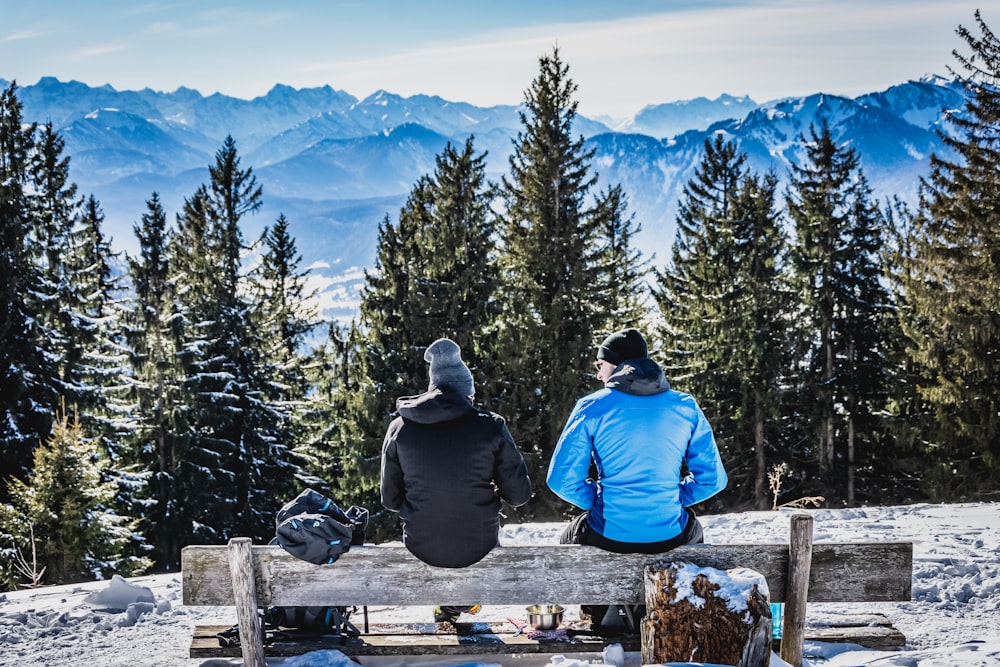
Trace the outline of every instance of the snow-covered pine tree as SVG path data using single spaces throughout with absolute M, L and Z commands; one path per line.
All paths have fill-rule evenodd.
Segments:
M 32 450 L 49 435 L 54 412 L 51 408 L 57 397 L 52 387 L 40 381 L 51 374 L 47 358 L 38 344 L 36 303 L 24 296 L 40 290 L 41 277 L 30 249 L 32 226 L 28 203 L 28 163 L 34 143 L 35 125 L 23 123 L 22 105 L 17 96 L 16 84 L 12 83 L 0 93 L 0 464 L 7 475 L 25 480 L 32 464 Z M 0 501 L 9 498 L 5 485 L 0 488 Z
M 306 415 L 313 412 L 314 407 L 308 399 L 309 381 L 302 367 L 305 361 L 307 338 L 319 323 L 316 307 L 316 293 L 308 289 L 309 270 L 299 268 L 302 260 L 285 216 L 280 214 L 274 224 L 265 228 L 259 244 L 263 251 L 258 265 L 253 268 L 249 276 L 251 315 L 261 347 L 259 374 L 262 400 L 284 415 L 280 427 L 297 460 L 295 464 L 303 468 L 299 473 L 301 484 L 326 491 L 329 486 L 327 471 L 319 469 L 307 470 L 312 456 L 301 458 L 299 452 L 308 440 L 311 428 Z
M 299 368 L 306 338 L 319 322 L 316 310 L 315 291 L 308 291 L 307 283 L 309 271 L 300 268 L 302 258 L 290 233 L 288 219 L 281 213 L 273 225 L 265 228 L 260 241 L 262 252 L 259 264 L 251 271 L 249 278 L 252 302 L 251 316 L 262 343 L 262 374 L 266 384 L 264 395 L 265 399 L 285 406 L 285 411 L 291 414 L 305 397 L 307 389 L 306 379 Z
M 172 329 L 182 368 L 181 390 L 174 422 L 178 459 L 176 498 L 179 503 L 180 543 L 223 541 L 236 534 L 262 539 L 273 537 L 273 516 L 282 503 L 293 496 L 299 470 L 293 463 L 287 429 L 288 417 L 262 397 L 267 378 L 262 369 L 263 346 L 252 322 L 242 274 L 243 243 L 239 220 L 260 208 L 262 194 L 251 169 L 242 170 L 234 141 L 228 136 L 210 168 L 210 185 L 201 187 L 185 202 L 167 251 L 179 307 Z
M 37 290 L 25 294 L 25 298 L 34 301 L 41 336 L 40 341 L 52 363 L 52 373 L 44 378 L 58 396 L 65 400 L 70 410 L 87 412 L 88 399 L 81 375 L 82 356 L 93 335 L 92 323 L 82 316 L 84 296 L 74 280 L 73 269 L 69 264 L 82 203 L 77 196 L 77 186 L 69 180 L 70 158 L 64 154 L 64 141 L 50 122 L 39 128 L 29 162 L 29 207 L 33 221 L 31 247 L 42 278 Z
M 182 392 L 182 372 L 177 359 L 179 336 L 176 328 L 184 321 L 178 314 L 167 247 L 170 236 L 166 214 L 155 191 L 146 202 L 146 211 L 133 229 L 138 243 L 137 256 L 128 258 L 128 272 L 133 288 L 132 303 L 124 318 L 130 369 L 128 377 L 133 407 L 129 420 L 131 447 L 126 459 L 148 475 L 148 481 L 135 495 L 136 502 L 141 506 L 142 530 L 152 547 L 152 556 L 158 568 L 173 566 L 179 556 L 182 536 L 189 533 L 179 472 L 182 466 L 183 441 L 177 434 L 183 428 L 175 416 Z
M 76 227 L 73 232 L 65 263 L 69 279 L 78 295 L 80 308 L 76 316 L 80 321 L 80 353 L 75 372 L 78 395 L 77 407 L 86 433 L 91 436 L 101 435 L 113 459 L 118 459 L 122 449 L 120 424 L 132 407 L 127 401 L 122 375 L 128 363 L 123 328 L 119 315 L 122 311 L 127 289 L 119 265 L 119 254 L 113 251 L 103 231 L 104 214 L 97 199 L 91 195 L 84 200 Z

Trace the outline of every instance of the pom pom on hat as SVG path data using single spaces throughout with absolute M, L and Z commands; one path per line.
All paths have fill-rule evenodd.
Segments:
M 429 390 L 441 388 L 446 386 L 465 396 L 471 396 L 475 395 L 475 389 L 472 374 L 461 358 L 461 351 L 458 345 L 450 339 L 443 338 L 435 341 L 425 350 L 424 359 L 430 363 L 429 374 Z
M 632 327 L 609 335 L 600 345 L 597 352 L 597 358 L 612 364 L 616 366 L 630 359 L 639 358 L 648 356 L 647 344 L 640 332 Z

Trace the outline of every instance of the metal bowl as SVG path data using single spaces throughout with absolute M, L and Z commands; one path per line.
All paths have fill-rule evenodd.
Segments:
M 555 604 L 537 604 L 526 607 L 528 618 L 528 624 L 536 630 L 553 630 L 559 627 L 562 621 L 563 615 L 565 610 L 563 606 Z

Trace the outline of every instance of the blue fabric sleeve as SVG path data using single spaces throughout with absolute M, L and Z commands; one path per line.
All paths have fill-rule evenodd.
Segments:
M 597 491 L 596 483 L 588 477 L 592 454 L 592 436 L 587 431 L 582 405 L 579 401 L 574 408 L 560 437 L 551 460 L 547 476 L 547 485 L 559 497 L 584 510 L 590 510 L 593 506 Z
M 700 408 L 697 408 L 697 420 L 684 457 L 690 474 L 681 481 L 680 490 L 681 506 L 688 507 L 697 504 L 717 494 L 726 487 L 728 480 L 711 427 Z

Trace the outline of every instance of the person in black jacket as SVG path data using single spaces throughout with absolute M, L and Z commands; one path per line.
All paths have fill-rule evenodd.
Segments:
M 498 545 L 501 499 L 514 507 L 527 503 L 533 492 L 525 463 L 502 416 L 473 406 L 475 390 L 471 373 L 462 360 L 459 346 L 445 337 L 429 345 L 423 358 L 430 363 L 428 392 L 397 399 L 397 414 L 386 431 L 381 458 L 381 503 L 388 509 L 399 513 L 403 524 L 403 545 L 420 560 L 432 566 L 458 568 L 476 563 Z M 436 607 L 435 621 L 456 621 L 460 612 L 479 611 L 470 607 Z

